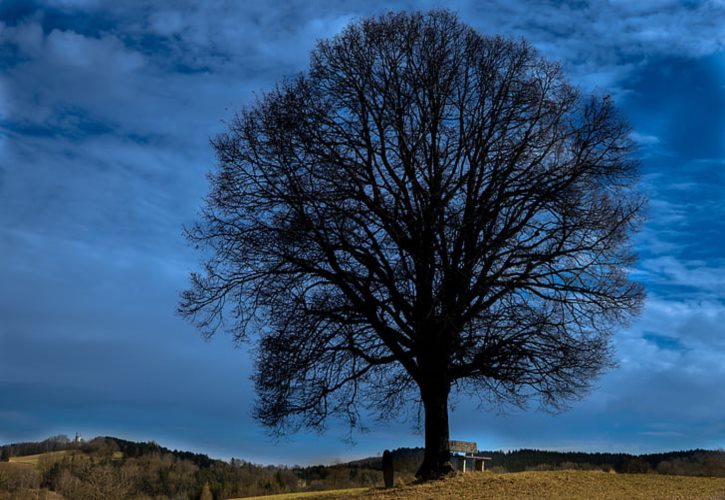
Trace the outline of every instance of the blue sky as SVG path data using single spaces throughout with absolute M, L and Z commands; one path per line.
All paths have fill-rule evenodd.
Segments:
M 609 92 L 632 123 L 643 161 L 642 189 L 651 197 L 648 222 L 636 239 L 640 260 L 632 274 L 646 285 L 648 296 L 642 316 L 613 339 L 619 367 L 599 379 L 593 392 L 560 415 L 512 410 L 505 414 L 459 400 L 451 419 L 452 438 L 476 441 L 487 449 L 530 447 L 571 450 L 644 452 L 699 447 L 725 447 L 725 42 L 725 2 L 648 0 L 572 1 L 371 2 L 351 1 L 221 2 L 60 0 L 53 2 L 1 0 L 0 11 L 0 443 L 40 439 L 52 434 L 113 435 L 203 452 L 221 458 L 237 457 L 264 463 L 318 463 L 376 454 L 389 447 L 422 445 L 413 421 L 373 422 L 353 447 L 342 441 L 347 431 L 333 422 L 324 436 L 300 434 L 282 442 L 271 441 L 249 416 L 253 400 L 248 346 L 235 349 L 230 338 L 222 334 L 207 343 L 175 313 L 178 296 L 201 258 L 183 241 L 181 227 L 193 223 L 207 189 L 206 173 L 215 165 L 209 141 L 245 102 L 283 77 L 305 69 L 314 40 L 332 36 L 350 21 L 389 10 L 448 7 L 482 33 L 526 37 L 548 58 L 561 61 L 570 79 L 586 91 Z

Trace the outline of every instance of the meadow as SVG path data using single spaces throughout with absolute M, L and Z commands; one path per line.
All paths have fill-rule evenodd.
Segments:
M 536 471 L 513 473 L 479 473 L 459 474 L 444 480 L 385 489 L 376 488 L 365 491 L 342 490 L 315 495 L 296 496 L 292 494 L 263 497 L 269 500 L 290 500 L 298 498 L 309 500 L 359 499 L 364 500 L 471 499 L 503 500 L 518 499 L 590 499 L 594 500 L 615 499 L 725 499 L 725 478 L 677 476 L 654 474 L 622 474 L 597 471 L 566 470 L 562 471 Z

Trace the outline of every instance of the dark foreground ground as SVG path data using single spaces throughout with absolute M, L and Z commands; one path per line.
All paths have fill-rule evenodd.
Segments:
M 499 474 L 491 472 L 462 474 L 443 480 L 424 484 L 403 486 L 388 490 L 374 489 L 362 492 L 331 494 L 306 498 L 323 500 L 342 499 L 346 500 L 355 499 L 403 500 L 414 499 L 485 499 L 489 500 L 532 499 L 725 499 L 725 478 L 672 476 L 653 474 L 622 474 L 593 471 L 560 470 Z

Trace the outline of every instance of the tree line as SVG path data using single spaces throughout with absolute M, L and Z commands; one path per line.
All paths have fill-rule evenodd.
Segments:
M 493 458 L 485 466 L 495 472 L 519 472 L 531 470 L 554 470 L 561 469 L 602 470 L 607 472 L 628 473 L 655 473 L 673 475 L 704 476 L 714 476 L 725 477 L 725 451 L 700 449 L 636 455 L 625 453 L 612 453 L 562 452 L 531 449 L 521 449 L 509 451 L 479 451 L 477 455 Z M 416 471 L 423 459 L 423 448 L 400 448 L 392 452 L 396 471 L 412 473 Z M 356 463 L 373 468 L 381 467 L 381 458 L 370 458 Z
M 36 467 L 11 463 L 0 463 L 0 499 L 16 498 L 41 489 L 53 491 L 67 498 L 88 499 L 161 498 L 202 499 L 206 500 L 280 493 L 358 487 L 382 486 L 382 457 L 371 457 L 343 464 L 310 466 L 306 467 L 261 465 L 234 458 L 228 462 L 211 458 L 204 454 L 168 449 L 154 442 L 136 442 L 110 437 L 99 437 L 83 443 L 75 443 L 63 436 L 55 436 L 41 442 L 17 443 L 0 447 L 4 459 L 48 452 L 62 452 L 41 456 Z M 479 455 L 493 458 L 486 467 L 494 472 L 512 472 L 567 469 L 594 470 L 622 473 L 656 473 L 660 474 L 725 477 L 725 451 L 701 449 L 650 454 L 560 452 L 529 449 L 510 451 L 480 451 Z M 392 451 L 393 461 L 397 477 L 404 482 L 411 482 L 424 459 L 424 448 L 400 448 Z

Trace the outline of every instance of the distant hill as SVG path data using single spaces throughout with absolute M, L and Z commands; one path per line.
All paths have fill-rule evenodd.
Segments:
M 204 454 L 168 449 L 152 441 L 148 442 L 135 442 L 108 436 L 100 436 L 87 441 L 78 442 L 70 440 L 67 436 L 60 435 L 51 437 L 40 442 L 26 442 L 14 443 L 0 446 L 0 456 L 22 456 L 40 454 L 57 451 L 78 450 L 88 453 L 97 453 L 109 450 L 120 452 L 127 457 L 133 458 L 151 454 L 168 454 L 180 459 L 187 460 L 203 468 L 211 467 L 212 463 L 221 461 L 212 459 Z
M 14 443 L 0 446 L 0 500 L 23 498 L 54 498 L 53 493 L 68 499 L 101 498 L 105 500 L 133 498 L 162 498 L 197 499 L 207 491 L 216 499 L 282 493 L 382 485 L 382 471 L 347 465 L 301 467 L 265 466 L 238 459 L 227 461 L 213 459 L 204 454 L 169 449 L 154 442 L 135 442 L 108 436 L 97 437 L 85 442 L 72 441 L 65 436 L 54 436 L 40 442 Z

